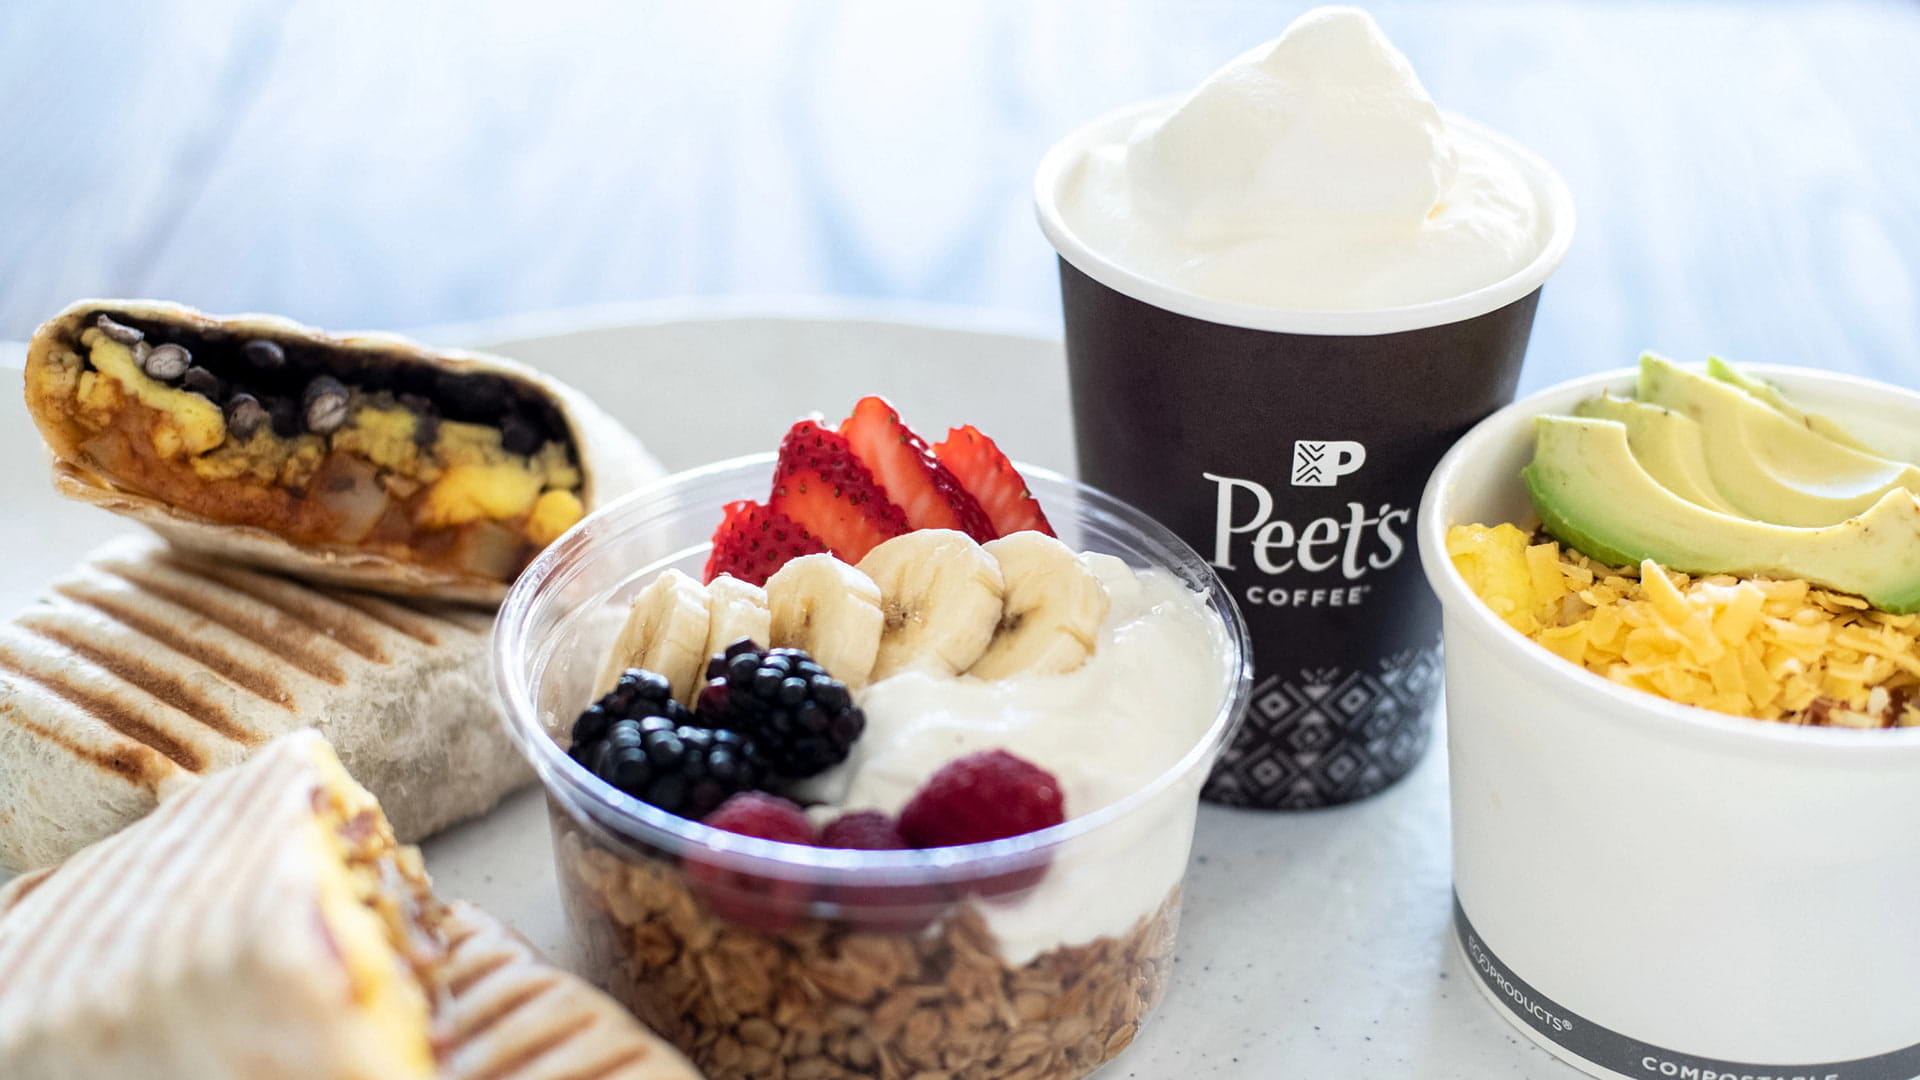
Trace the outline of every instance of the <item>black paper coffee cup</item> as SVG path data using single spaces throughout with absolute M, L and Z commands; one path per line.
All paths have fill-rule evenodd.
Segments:
M 1439 607 L 1421 570 L 1411 522 L 1425 483 L 1440 457 L 1469 427 L 1513 398 L 1542 285 L 1565 252 L 1572 228 L 1571 199 L 1550 168 L 1498 136 L 1484 134 L 1531 166 L 1552 228 L 1541 257 L 1514 278 L 1455 300 L 1376 312 L 1288 312 L 1207 300 L 1118 268 L 1087 248 L 1064 224 L 1052 200 L 1086 140 L 1151 105 L 1109 116 L 1061 142 L 1041 168 L 1037 189 L 1042 226 L 1057 249 L 1080 476 L 1155 516 L 1209 560 L 1238 601 L 1253 636 L 1255 686 L 1248 717 L 1207 784 L 1205 797 L 1228 804 L 1287 809 L 1329 806 L 1372 795 L 1407 774 L 1428 748 L 1441 677 Z

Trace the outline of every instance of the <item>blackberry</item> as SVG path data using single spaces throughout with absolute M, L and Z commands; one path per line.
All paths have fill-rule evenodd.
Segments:
M 810 777 L 844 761 L 866 725 L 863 711 L 853 704 L 851 692 L 801 649 L 777 648 L 764 651 L 750 640 L 742 640 L 708 662 L 708 682 L 697 701 L 696 715 L 700 723 L 746 735 L 756 744 L 772 772 L 791 779 Z
M 693 819 L 702 818 L 734 794 L 759 788 L 764 772 L 752 740 L 734 731 L 718 731 L 698 726 L 686 708 L 673 699 L 669 682 L 659 674 L 633 669 L 623 675 L 614 689 L 582 713 L 575 724 L 570 756 L 613 787 L 671 813 Z

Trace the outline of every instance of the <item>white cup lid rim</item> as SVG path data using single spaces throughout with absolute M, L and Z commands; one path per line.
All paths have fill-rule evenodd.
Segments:
M 1259 330 L 1312 335 L 1351 336 L 1386 334 L 1455 323 L 1493 312 L 1538 290 L 1564 259 L 1574 235 L 1575 213 L 1572 195 L 1560 175 L 1541 158 L 1506 136 L 1486 126 L 1443 110 L 1448 123 L 1493 147 L 1513 161 L 1532 181 L 1550 226 L 1547 239 L 1532 261 L 1510 276 L 1461 295 L 1437 301 L 1376 310 L 1340 311 L 1289 310 L 1201 296 L 1126 268 L 1095 252 L 1067 223 L 1058 203 L 1061 188 L 1090 145 L 1119 127 L 1155 111 L 1169 108 L 1178 97 L 1139 101 L 1107 113 L 1078 128 L 1054 144 L 1044 156 L 1035 174 L 1034 197 L 1040 227 L 1061 258 L 1080 272 L 1115 291 L 1174 313 L 1219 324 Z

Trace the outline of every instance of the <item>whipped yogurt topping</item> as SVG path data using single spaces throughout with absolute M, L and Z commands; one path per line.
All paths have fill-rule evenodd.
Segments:
M 825 802 L 811 811 L 821 823 L 848 811 L 874 809 L 896 815 L 931 774 L 958 756 L 1001 748 L 1050 771 L 1060 784 L 1069 818 L 1098 811 L 1149 785 L 1195 746 L 1215 717 L 1231 663 L 1225 628 L 1199 595 L 1162 570 L 1134 571 L 1116 558 L 1094 555 L 1082 557 L 1104 582 L 1113 601 L 1093 655 L 1080 669 L 1063 674 L 1018 676 L 996 681 L 908 672 L 875 683 L 860 695 L 868 726 L 846 763 L 809 782 L 805 794 Z M 1148 806 L 1066 845 L 1033 891 L 1011 899 L 981 901 L 982 912 L 1008 962 L 1021 965 L 1050 949 L 1123 933 L 1160 906 L 1184 874 L 1202 770 L 1165 790 Z
M 1453 298 L 1511 276 L 1541 252 L 1546 232 L 1542 211 L 1525 174 L 1495 145 L 1445 120 L 1412 68 L 1367 13 L 1351 7 L 1322 7 L 1303 14 L 1280 37 L 1233 60 L 1172 108 L 1155 111 L 1097 141 L 1066 175 L 1057 200 L 1066 225 L 1095 252 L 1138 274 L 1207 298 L 1301 311 L 1375 310 Z

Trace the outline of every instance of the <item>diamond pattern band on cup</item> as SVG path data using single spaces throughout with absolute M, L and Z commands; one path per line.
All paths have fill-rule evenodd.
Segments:
M 1283 809 L 1309 809 L 1349 802 L 1376 793 L 1404 776 L 1421 759 L 1431 739 L 1430 709 L 1440 687 L 1441 655 L 1437 645 L 1389 655 L 1365 671 L 1330 667 L 1299 670 L 1290 678 L 1274 674 L 1257 683 L 1243 728 L 1207 783 L 1203 796 L 1222 804 Z

